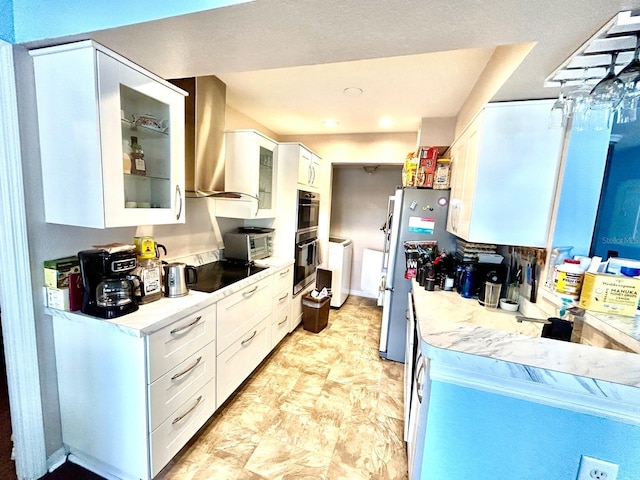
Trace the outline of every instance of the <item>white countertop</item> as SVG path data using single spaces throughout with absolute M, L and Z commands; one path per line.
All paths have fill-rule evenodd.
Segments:
M 294 263 L 293 259 L 271 257 L 255 263 L 269 268 L 212 293 L 208 293 L 191 290 L 184 297 L 170 298 L 164 297 L 157 301 L 140 306 L 137 311 L 112 319 L 103 319 L 83 314 L 79 312 L 71 312 L 47 308 L 46 312 L 52 316 L 61 317 L 73 321 L 90 322 L 99 321 L 111 325 L 127 334 L 140 337 L 153 333 L 174 322 L 237 292 L 261 279 L 268 277 L 281 268 Z M 210 257 L 206 257 L 207 261 L 201 262 L 194 260 L 189 263 L 196 265 L 207 262 Z
M 527 322 L 520 323 L 516 322 L 514 313 L 482 307 L 476 300 L 462 298 L 457 292 L 427 291 L 414 282 L 414 296 L 417 320 L 423 341 L 432 347 L 556 372 L 640 388 L 640 355 L 539 337 L 541 325 Z

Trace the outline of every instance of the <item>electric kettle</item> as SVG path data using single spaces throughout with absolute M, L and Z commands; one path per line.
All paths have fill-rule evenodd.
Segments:
M 197 281 L 197 271 L 195 267 L 178 262 L 163 264 L 164 274 L 164 279 L 163 283 L 164 289 L 164 296 L 172 298 L 187 295 L 189 291 L 188 287 L 194 285 Z

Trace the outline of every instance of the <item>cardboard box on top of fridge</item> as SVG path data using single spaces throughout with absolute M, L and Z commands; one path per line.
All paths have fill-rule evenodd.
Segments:
M 431 174 L 435 173 L 436 169 L 438 153 L 438 148 L 434 147 L 422 146 L 419 150 L 418 158 L 419 162 L 418 168 L 422 168 L 425 174 Z M 433 175 L 431 175 L 431 183 L 433 183 Z
M 635 316 L 640 298 L 640 278 L 615 275 L 604 273 L 596 273 L 587 271 L 584 276 L 582 288 L 579 303 L 580 307 L 593 311 L 626 316 Z

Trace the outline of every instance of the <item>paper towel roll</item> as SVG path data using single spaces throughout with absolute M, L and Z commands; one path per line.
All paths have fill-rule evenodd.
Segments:
M 360 287 L 363 294 L 368 295 L 372 298 L 377 298 L 379 293 L 381 278 L 383 252 L 369 249 L 364 249 L 363 251 L 361 275 L 361 283 Z

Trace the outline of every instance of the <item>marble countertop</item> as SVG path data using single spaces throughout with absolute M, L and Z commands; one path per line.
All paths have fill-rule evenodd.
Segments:
M 628 317 L 617 315 L 612 315 L 588 311 L 585 315 L 585 323 L 592 325 L 593 327 L 634 352 L 640 353 L 640 317 Z
M 127 334 L 139 337 L 151 334 L 184 317 L 192 314 L 226 297 L 231 295 L 256 282 L 271 275 L 281 268 L 294 263 L 293 259 L 272 257 L 258 261 L 260 265 L 269 268 L 212 293 L 208 293 L 190 290 L 188 294 L 182 297 L 172 298 L 162 298 L 154 302 L 140 306 L 137 311 L 114 319 L 107 320 L 79 313 L 46 308 L 46 312 L 52 316 L 61 317 L 72 321 L 87 322 L 93 322 L 98 321 L 107 323 Z M 193 265 L 198 265 L 219 259 L 206 254 L 198 254 L 191 257 L 182 259 Z
M 636 388 L 640 386 L 640 355 L 539 337 L 542 325 L 527 322 L 519 323 L 514 319 L 517 313 L 485 308 L 475 300 L 462 298 L 457 292 L 427 291 L 414 282 L 414 296 L 416 316 L 422 340 L 431 348 L 460 356 L 464 354 L 524 366 L 528 376 L 538 375 L 542 372 L 554 372 L 593 379 Z M 532 369 L 542 369 L 535 374 Z M 599 385 L 593 388 L 603 388 Z

